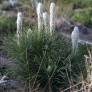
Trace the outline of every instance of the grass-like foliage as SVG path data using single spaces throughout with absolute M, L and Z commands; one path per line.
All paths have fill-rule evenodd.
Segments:
M 92 8 L 87 8 L 85 9 L 80 11 L 80 10 L 76 12 L 74 12 L 74 14 L 72 18 L 75 22 L 79 22 L 85 25 L 86 26 L 90 27 L 92 24 L 91 16 L 92 10 Z M 86 21 L 86 19 L 87 19 L 87 20 Z
M 15 26 L 16 22 L 16 18 L 14 17 L 10 17 L 0 16 L 0 36 L 2 34 L 6 34 L 7 33 L 8 34 L 10 32 L 14 32 L 16 29 L 16 24 Z M 14 22 L 15 22 L 15 23 L 14 24 Z
M 22 33 L 19 40 L 19 45 L 16 37 L 13 37 L 9 36 L 7 40 L 6 38 L 4 41 L 3 47 L 4 49 L 7 53 L 9 57 L 15 64 L 8 70 L 8 74 L 12 76 L 11 77 L 23 80 L 24 81 L 29 85 L 32 90 L 36 88 L 38 89 L 36 90 L 43 89 L 44 89 L 44 92 L 59 92 L 60 88 L 64 88 L 68 87 L 74 83 L 75 83 L 75 79 L 78 79 L 79 74 L 80 76 L 82 71 L 83 72 L 85 68 L 83 64 L 84 62 L 83 56 L 84 54 L 84 50 L 80 50 L 83 52 L 81 54 L 79 49 L 78 56 L 76 53 L 76 56 L 71 54 L 71 46 L 70 41 L 66 39 L 57 33 L 51 35 L 48 31 L 48 33 L 44 31 L 39 32 L 36 30 L 32 31 L 32 32 L 30 31 L 29 33 L 25 32 Z M 82 68 L 81 66 L 82 64 Z M 76 76 L 77 78 L 75 78 Z

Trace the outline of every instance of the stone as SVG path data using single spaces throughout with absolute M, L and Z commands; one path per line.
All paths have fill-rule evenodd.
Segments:
M 0 91 L 1 92 L 1 90 L 16 90 L 22 87 L 20 86 L 22 85 L 19 81 L 11 80 L 0 80 Z M 9 92 L 10 92 L 11 91 L 9 91 Z

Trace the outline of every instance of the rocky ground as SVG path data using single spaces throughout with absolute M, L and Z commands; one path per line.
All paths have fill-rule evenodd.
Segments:
M 71 22 L 67 20 L 62 17 L 61 17 L 57 19 L 56 22 L 56 30 L 63 33 L 67 36 L 68 35 L 70 37 L 72 31 L 76 23 Z M 0 88 L 0 92 L 23 92 L 23 88 L 19 86 L 16 87 L 16 85 L 20 85 L 18 84 L 20 83 L 14 80 L 8 79 L 9 80 L 4 80 L 2 81 L 0 80 Z M 0 16 L 6 16 L 7 14 L 7 17 L 14 16 L 12 17 L 16 17 L 18 9 L 21 9 L 22 7 L 22 5 L 21 4 L 15 5 L 17 6 L 11 7 L 11 5 L 7 2 L 3 2 L 3 4 L 0 4 L 0 10 L 1 8 L 0 12 Z M 80 24 L 76 24 L 79 26 L 80 32 L 80 39 L 87 41 L 90 41 L 92 44 L 92 29 L 90 28 L 88 28 Z M 12 64 L 10 60 L 8 60 L 8 57 L 7 59 L 6 54 L 0 51 L 0 69 L 5 68 L 12 66 Z M 36 23 L 36 17 L 29 17 L 29 14 L 27 12 L 27 6 L 23 6 L 24 9 L 23 12 L 27 22 L 29 22 L 30 26 L 31 25 Z M 3 77 L 1 73 L 0 79 Z M 6 6 L 7 4 L 7 8 Z
M 71 34 L 75 25 L 77 25 L 79 27 L 80 35 L 80 39 L 86 41 L 88 41 L 92 43 L 92 28 L 89 28 L 79 23 L 74 23 L 65 19 L 62 17 L 60 18 L 58 18 L 56 24 L 56 30 L 57 30 L 67 36 L 68 34 L 69 38 Z

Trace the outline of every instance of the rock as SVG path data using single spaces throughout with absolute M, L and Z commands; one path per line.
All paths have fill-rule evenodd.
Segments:
M 3 91 L 7 90 L 6 91 L 8 90 L 10 92 L 10 90 L 16 90 L 20 89 L 22 86 L 22 85 L 19 81 L 11 80 L 0 80 L 0 88 L 0 92 L 3 92 L 1 90 L 5 90 Z M 18 91 L 16 91 L 16 92 L 17 92 Z
M 10 89 L 17 89 L 17 81 L 9 80 L 0 80 L 0 90 L 1 88 L 9 90 Z
M 18 81 L 10 80 L 0 80 L 0 87 L 2 87 L 6 89 L 15 89 L 19 87 L 17 85 L 19 84 Z
M 80 31 L 80 33 L 85 35 L 89 34 L 88 29 L 88 28 L 82 25 L 78 25 L 78 27 Z
M 88 29 L 85 27 L 81 29 L 82 34 L 88 34 Z

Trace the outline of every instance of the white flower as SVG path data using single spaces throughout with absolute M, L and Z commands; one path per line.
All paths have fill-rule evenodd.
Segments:
M 37 11 L 38 23 L 38 29 L 39 31 L 42 30 L 43 24 L 43 14 L 42 16 L 43 12 L 43 5 L 40 1 L 37 6 Z
M 55 26 L 56 14 L 56 7 L 55 3 L 52 2 L 50 5 L 50 32 L 53 33 L 51 32 L 55 30 Z
M 17 39 L 17 43 L 19 46 L 21 33 L 22 32 L 23 28 L 23 17 L 22 12 L 18 12 L 17 17 L 17 36 L 16 34 Z
M 43 21 L 45 30 L 47 31 L 49 26 L 49 16 L 47 12 L 44 12 L 43 15 Z
M 71 36 L 72 44 L 73 51 L 75 51 L 78 47 L 79 35 L 79 30 L 77 26 L 75 26 L 73 31 L 72 32 Z
M 22 12 L 18 12 L 17 17 L 17 33 L 18 33 L 22 32 L 23 28 L 23 17 Z

